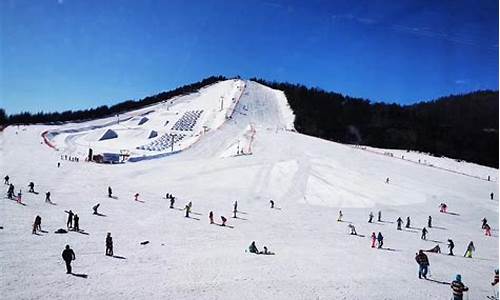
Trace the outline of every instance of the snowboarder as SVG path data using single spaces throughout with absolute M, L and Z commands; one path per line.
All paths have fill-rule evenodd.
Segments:
M 274 201 L 272 200 L 270 200 L 270 208 L 273 209 L 274 207 Z
M 378 222 L 382 222 L 381 218 L 382 214 L 381 211 L 378 211 Z
M 186 205 L 185 208 L 186 214 L 185 212 L 185 217 L 189 217 L 190 210 L 190 206 L 188 205 Z
M 342 222 L 342 219 L 343 215 L 341 209 L 339 212 L 338 220 L 336 221 L 341 222 Z
M 34 188 L 34 182 L 30 182 L 28 186 L 29 187 L 29 191 L 27 192 L 34 193 L 35 193 Z
M 379 249 L 382 248 L 383 244 L 383 237 L 380 231 L 377 236 L 378 246 Z
M 257 254 L 259 253 L 258 249 L 255 244 L 255 241 L 253 241 L 249 247 L 249 252 L 252 253 Z
M 111 198 L 112 198 L 112 189 L 109 185 L 108 187 L 108 197 Z
M 486 223 L 484 227 L 485 233 L 486 236 L 491 236 L 491 227 L 487 224 Z
M 65 262 L 66 266 L 67 273 L 65 274 L 71 274 L 72 272 L 71 261 L 76 259 L 74 252 L 70 247 L 69 245 L 66 245 L 65 249 L 62 253 L 62 257 Z
M 396 220 L 397 224 L 397 230 L 402 230 L 401 227 L 401 226 L 403 222 L 404 221 L 400 218 L 402 217 L 398 217 L 397 222 Z
M 72 229 L 73 223 L 73 219 L 74 213 L 70 210 L 64 212 L 68 213 L 67 225 L 68 231 L 71 227 Z
M 214 223 L 213 218 L 213 211 L 210 211 L 209 214 L 209 220 L 210 224 L 213 224 Z
M 106 247 L 106 251 L 105 255 L 109 256 L 113 256 L 113 242 L 110 231 L 109 233 L 108 231 L 105 242 Z
M 371 223 L 372 223 L 373 218 L 374 216 L 373 212 L 370 212 L 369 214 L 369 218 L 368 222 Z
M 171 197 L 170 200 L 170 209 L 173 209 L 174 207 L 175 200 L 174 197 Z
M 426 228 L 424 227 L 423 226 L 421 238 L 422 240 L 426 240 L 426 235 L 428 232 Z
M 91 209 L 93 209 L 93 213 L 94 215 L 98 215 L 99 214 L 98 211 L 97 211 L 100 205 L 100 203 L 98 203 Z
M 224 216 L 221 216 L 221 220 L 222 222 L 221 226 L 227 226 L 225 224 L 227 220 Z
M 47 191 L 46 194 L 45 202 L 51 203 L 51 199 L 50 198 L 51 194 L 50 191 Z
M 405 228 L 410 228 L 410 217 L 408 216 L 406 220 L 406 223 Z
M 423 276 L 424 279 L 427 279 L 428 266 L 430 265 L 429 262 L 427 255 L 422 251 L 424 250 L 419 250 L 419 251 L 418 255 L 417 253 L 415 259 L 419 266 L 419 273 L 418 271 L 419 278 L 420 280 Z
M 73 220 L 74 218 L 74 231 L 79 232 L 79 218 L 77 214 L 75 214 Z
M 453 256 L 454 242 L 450 239 L 448 239 L 448 244 L 449 252 L 448 256 L 449 255 Z
M 486 224 L 487 224 L 487 220 L 488 219 L 484 218 L 482 220 L 482 229 L 484 229 Z
M 138 201 L 139 193 L 136 193 L 134 196 L 135 201 Z
M 377 239 L 377 237 L 375 233 L 376 232 L 372 232 L 371 239 L 371 248 L 375 248 L 375 243 Z
M 464 291 L 468 291 L 468 287 L 467 287 L 462 283 L 460 274 L 457 274 L 456 276 L 456 280 L 451 283 L 451 288 L 453 291 L 453 300 L 463 300 L 463 293 Z
M 354 225 L 352 224 L 348 224 L 348 228 L 350 229 L 350 234 L 353 235 L 357 235 L 357 233 Z
M 437 253 L 441 253 L 441 250 L 439 245 L 436 245 L 436 246 L 428 250 L 423 250 L 424 252 Z
M 475 249 L 473 242 L 472 241 L 468 244 L 467 248 L 466 253 L 465 251 L 464 257 L 471 258 L 472 258 L 472 252 L 476 250 Z
M 10 178 L 7 174 L 4 178 L 4 183 L 5 185 L 9 185 L 9 180 Z
M 432 218 L 430 215 L 428 218 L 428 227 L 431 228 L 432 226 Z

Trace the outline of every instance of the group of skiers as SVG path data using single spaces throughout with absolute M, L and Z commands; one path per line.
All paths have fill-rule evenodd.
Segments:
M 80 231 L 79 224 L 79 216 L 76 214 L 71 211 L 73 210 L 68 210 L 70 211 L 64 211 L 68 214 L 67 223 L 66 223 L 68 230 L 72 230 L 78 232 Z
M 61 160 L 66 160 L 75 162 L 79 162 L 79 158 L 78 157 L 74 157 L 67 155 L 61 155 Z

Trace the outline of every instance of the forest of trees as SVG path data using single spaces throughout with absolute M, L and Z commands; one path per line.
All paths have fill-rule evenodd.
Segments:
M 301 133 L 343 143 L 360 144 L 384 148 L 411 149 L 468 161 L 498 168 L 499 142 L 499 91 L 481 91 L 460 95 L 448 96 L 431 101 L 408 105 L 373 103 L 365 99 L 355 98 L 297 84 L 271 82 L 254 78 L 253 80 L 284 92 L 295 115 L 295 128 Z M 222 76 L 212 76 L 201 81 L 136 101 L 130 100 L 109 107 L 103 106 L 86 110 L 31 114 L 26 112 L 7 116 L 4 110 L 0 109 L 0 124 L 6 125 L 11 124 L 56 123 L 68 121 L 79 121 L 104 117 L 121 113 L 159 102 L 177 96 L 194 92 L 204 86 L 226 79 Z

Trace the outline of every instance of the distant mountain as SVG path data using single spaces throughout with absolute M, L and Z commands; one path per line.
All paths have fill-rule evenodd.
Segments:
M 461 95 L 454 95 L 440 98 L 433 101 L 409 105 L 373 103 L 365 99 L 349 97 L 341 94 L 296 84 L 272 82 L 254 78 L 253 80 L 273 88 L 283 90 L 296 116 L 294 127 L 301 133 L 343 143 L 360 144 L 383 148 L 410 149 L 467 161 L 498 168 L 499 142 L 499 91 L 479 91 Z M 102 106 L 94 109 L 48 113 L 22 113 L 8 116 L 0 108 L 0 124 L 13 124 L 52 123 L 93 119 L 100 118 L 135 109 L 181 95 L 195 92 L 204 86 L 226 79 L 222 76 L 212 76 L 201 81 L 136 101 L 129 100 L 112 106 Z

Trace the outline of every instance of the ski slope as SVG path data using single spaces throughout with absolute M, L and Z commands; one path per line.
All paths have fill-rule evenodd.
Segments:
M 66 139 L 71 133 L 60 133 L 51 138 L 59 151 L 46 146 L 41 133 L 113 123 L 114 118 L 57 126 L 37 125 L 6 128 L 0 135 L 1 170 L 10 177 L 17 190 L 22 189 L 24 206 L 7 199 L 0 200 L 0 292 L 3 299 L 281 299 L 449 299 L 452 293 L 449 284 L 459 272 L 470 290 L 468 299 L 483 299 L 494 292 L 490 284 L 498 264 L 498 170 L 419 154 L 419 158 L 446 169 L 459 170 L 462 174 L 384 155 L 385 149 L 365 150 L 296 133 L 293 129 L 293 116 L 283 93 L 251 81 L 237 83 L 244 87 L 230 119 L 201 123 L 211 127 L 198 140 L 174 155 L 131 163 L 109 165 L 84 162 L 88 145 L 81 141 L 92 138 L 91 130 L 76 132 L 83 135 Z M 431 281 L 419 280 L 414 255 L 420 249 L 429 249 L 439 244 L 443 252 L 447 254 L 446 241 L 450 237 L 455 243 L 455 256 L 429 253 Z M 217 101 L 221 94 L 234 92 L 234 82 L 223 82 L 186 97 L 190 107 L 174 109 L 179 113 L 204 107 L 207 97 L 199 96 L 211 92 Z M 88 235 L 74 232 L 53 234 L 59 228 L 65 228 L 67 214 L 63 212 L 70 209 L 80 215 L 80 226 Z M 162 124 L 166 112 L 161 105 L 127 113 L 131 119 L 148 111 L 149 124 Z M 73 273 L 86 274 L 88 278 L 66 275 L 61 253 L 67 243 L 76 252 Z M 145 138 L 134 136 L 135 129 L 130 129 L 119 144 L 105 151 L 135 146 Z M 270 256 L 249 254 L 244 251 L 253 240 L 261 251 L 264 244 L 277 255 Z M 125 259 L 104 256 L 106 232 L 112 232 L 115 254 Z M 369 234 L 380 231 L 384 236 L 384 249 L 371 249 Z M 49 233 L 31 235 L 31 225 L 36 215 L 42 216 L 42 228 Z M 213 211 L 218 224 L 222 215 L 227 216 L 230 227 L 209 225 L 208 211 Z M 411 216 L 413 229 L 397 231 L 395 220 Z M 434 228 L 429 229 L 428 241 L 420 240 L 420 229 L 427 224 L 427 216 L 433 216 Z M 481 229 L 481 220 L 485 216 L 493 230 L 493 237 L 486 237 Z M 462 257 L 469 241 L 474 241 L 476 251 L 471 259 Z M 382 211 L 383 222 L 368 223 L 368 213 Z M 192 218 L 185 218 L 182 209 L 191 200 L 193 204 Z M 167 192 L 176 195 L 175 209 L 169 209 L 169 201 L 163 198 Z M 80 157 L 80 162 L 60 161 L 62 153 Z M 29 181 L 34 181 L 39 195 L 25 193 Z M 438 204 L 446 202 L 452 215 L 439 213 Z M 44 193 L 49 190 L 56 205 L 44 204 Z M 238 200 L 239 218 L 232 218 L 232 202 Z M 92 206 L 101 203 L 99 210 L 106 217 L 92 216 Z M 349 236 L 347 226 L 350 222 L 356 226 L 358 236 Z M 107 186 L 112 186 L 117 199 L 107 198 Z M 344 222 L 336 222 L 340 208 L 344 215 Z M 141 203 L 133 200 L 134 193 L 140 193 Z M 275 200 L 276 209 L 269 208 L 269 199 Z M 496 193 L 493 201 L 489 199 L 490 192 Z

